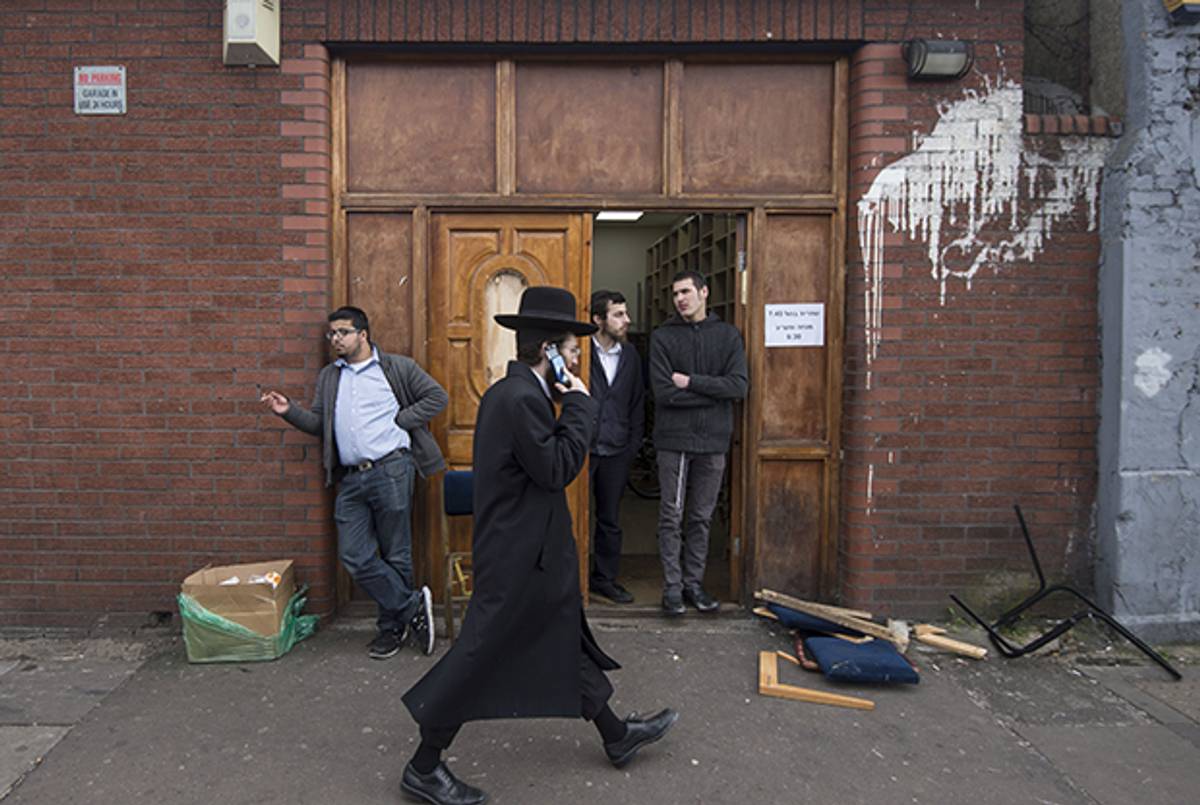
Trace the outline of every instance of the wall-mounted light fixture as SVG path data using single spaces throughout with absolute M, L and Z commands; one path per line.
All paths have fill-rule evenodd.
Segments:
M 903 55 L 908 67 L 909 78 L 938 79 L 958 79 L 966 75 L 973 62 L 972 50 L 968 42 L 952 40 L 913 39 L 903 45 Z

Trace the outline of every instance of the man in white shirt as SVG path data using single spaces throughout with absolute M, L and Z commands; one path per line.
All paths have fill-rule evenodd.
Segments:
M 589 473 L 595 504 L 596 524 L 592 541 L 594 557 L 589 587 L 591 592 L 619 604 L 633 603 L 634 597 L 617 581 L 623 536 L 619 521 L 620 503 L 632 460 L 642 442 L 644 423 L 644 390 L 641 360 L 637 350 L 627 340 L 630 318 L 624 296 L 619 291 L 599 290 L 592 294 L 590 308 L 591 317 L 598 330 L 592 337 L 592 354 L 590 382 L 593 397 L 600 405 L 590 450 Z

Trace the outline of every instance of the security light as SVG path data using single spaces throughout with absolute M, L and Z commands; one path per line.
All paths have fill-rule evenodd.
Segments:
M 903 54 L 908 67 L 909 78 L 938 79 L 955 79 L 964 77 L 972 65 L 973 58 L 970 46 L 967 42 L 952 40 L 937 40 L 915 39 L 903 44 Z

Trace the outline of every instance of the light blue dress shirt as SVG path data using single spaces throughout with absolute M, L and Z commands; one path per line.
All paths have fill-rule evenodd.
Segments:
M 351 364 L 342 359 L 335 362 L 341 368 L 334 414 L 334 431 L 341 465 L 352 466 L 367 460 L 377 460 L 401 448 L 411 448 L 410 434 L 394 423 L 400 406 L 378 360 L 378 351 L 373 348 L 371 359 L 357 364 Z

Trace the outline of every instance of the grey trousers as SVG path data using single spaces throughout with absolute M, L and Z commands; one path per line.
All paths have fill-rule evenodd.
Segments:
M 664 577 L 664 594 L 677 594 L 683 589 L 694 590 L 702 586 L 707 559 L 711 519 L 720 492 L 726 458 L 725 453 L 705 454 L 658 450 L 657 457 L 661 493 L 658 526 L 658 539 Z

